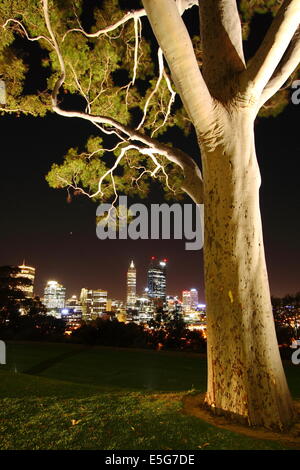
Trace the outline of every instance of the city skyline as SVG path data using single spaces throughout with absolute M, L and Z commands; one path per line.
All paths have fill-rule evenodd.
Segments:
M 67 298 L 76 297 L 80 298 L 83 290 L 98 291 L 96 290 L 104 291 L 103 287 L 98 287 L 90 289 L 83 285 L 76 291 L 71 289 L 67 289 L 63 279 L 59 279 L 54 275 L 50 280 L 50 278 L 45 282 L 41 289 L 41 293 L 37 292 L 35 288 L 36 280 L 37 279 L 36 274 L 37 270 L 36 267 L 25 265 L 25 261 L 23 261 L 22 265 L 17 266 L 8 263 L 7 266 L 17 267 L 22 270 L 18 277 L 20 277 L 22 272 L 28 271 L 28 268 L 34 272 L 33 283 L 30 287 L 31 296 L 44 298 L 45 292 L 48 288 L 48 286 L 56 284 L 63 288 L 65 292 L 64 296 L 67 301 Z M 151 256 L 147 265 L 142 268 L 146 273 L 146 281 L 144 286 L 140 280 L 139 285 L 142 285 L 141 289 L 136 288 L 138 278 L 135 265 L 132 259 L 130 262 L 126 274 L 125 272 L 126 280 L 125 279 L 126 286 L 126 294 L 124 298 L 118 297 L 118 299 L 128 304 L 129 281 L 128 274 L 133 270 L 135 271 L 134 284 L 135 298 L 142 297 L 144 296 L 145 291 L 149 291 L 149 273 L 154 261 L 158 264 L 164 264 L 164 271 L 166 264 L 170 261 L 165 258 L 160 261 L 155 256 Z M 165 278 L 163 289 L 167 296 L 176 296 L 181 298 L 182 289 L 177 292 L 169 292 L 166 286 L 166 280 Z M 190 291 L 197 291 L 197 296 L 199 291 L 191 287 Z M 150 293 L 150 297 L 155 297 L 154 293 Z M 116 296 L 108 296 L 112 299 L 116 299 Z M 23 275 L 27 278 L 27 273 Z M 109 292 L 106 290 L 107 296 Z M 81 281 L 84 285 L 84 280 Z
M 108 296 L 112 299 L 118 299 L 126 302 L 128 289 L 126 278 L 130 261 L 134 258 L 134 266 L 137 271 L 137 264 L 139 272 L 142 272 L 142 275 L 137 276 L 136 285 L 136 296 L 142 295 L 147 287 L 147 280 L 149 264 L 153 258 L 158 258 L 165 259 L 164 255 L 155 257 L 151 256 L 145 260 L 145 254 L 143 257 L 144 263 L 136 262 L 136 256 L 129 257 L 126 253 L 123 265 L 127 266 L 124 270 L 122 281 L 122 273 L 119 277 L 121 280 L 120 284 L 117 283 L 111 284 L 111 290 L 104 285 L 106 281 L 105 275 L 102 277 L 103 281 L 97 282 L 94 277 L 89 283 L 83 278 L 73 286 L 64 280 L 63 276 L 59 277 L 53 269 L 53 276 L 44 275 L 42 279 L 39 275 L 39 268 L 31 263 L 25 262 L 26 258 L 22 258 L 22 263 L 8 263 L 0 263 L 2 265 L 21 267 L 29 267 L 35 269 L 34 286 L 34 295 L 42 298 L 46 284 L 53 279 L 65 286 L 66 290 L 66 298 L 75 295 L 80 296 L 81 289 L 88 285 L 91 290 L 103 289 L 113 294 Z M 204 285 L 198 283 L 189 276 L 186 282 L 182 285 L 177 284 L 178 288 L 167 288 L 167 295 L 182 297 L 182 292 L 186 290 L 192 290 L 196 288 L 199 298 L 200 303 L 205 302 Z M 297 281 L 295 284 L 296 289 L 276 294 L 271 291 L 272 297 L 282 297 L 295 294 L 300 291 L 300 286 L 297 287 Z M 173 285 L 178 272 L 176 268 L 172 271 L 168 273 L 168 282 L 170 273 L 171 284 Z M 120 292 L 120 295 L 114 295 L 114 292 Z M 39 265 L 44 273 L 43 265 Z M 188 250 L 186 254 L 192 254 Z

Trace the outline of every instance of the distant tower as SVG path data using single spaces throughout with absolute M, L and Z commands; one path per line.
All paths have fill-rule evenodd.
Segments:
M 183 310 L 186 312 L 191 310 L 191 291 L 189 290 L 184 290 L 182 293 L 182 300 Z
M 191 298 L 191 307 L 194 309 L 196 309 L 198 305 L 199 301 L 198 300 L 198 293 L 197 289 L 193 288 L 190 290 Z
M 82 288 L 81 291 L 80 298 L 82 309 L 83 319 L 91 319 L 93 320 L 100 317 L 107 311 L 107 300 L 108 292 L 104 290 L 100 289 L 92 289 Z
M 183 307 L 184 311 L 188 312 L 197 308 L 198 304 L 198 293 L 197 289 L 193 288 L 192 289 L 183 291 L 182 293 L 182 297 Z
M 132 260 L 131 263 L 127 272 L 127 307 L 132 307 L 135 305 L 136 301 L 136 269 Z
M 23 261 L 23 264 L 17 267 L 21 270 L 20 271 L 16 276 L 16 277 L 20 277 L 28 279 L 31 283 L 31 285 L 27 286 L 20 286 L 19 289 L 23 292 L 26 297 L 33 297 L 33 289 L 35 277 L 35 268 L 33 267 L 27 266 L 25 265 L 25 261 Z
M 164 300 L 166 296 L 166 276 L 167 260 L 158 261 L 155 257 L 152 257 L 150 263 L 148 271 L 148 294 L 149 298 L 155 299 L 160 299 Z
M 44 293 L 44 304 L 49 314 L 60 316 L 60 311 L 64 308 L 65 302 L 65 297 L 66 289 L 60 284 L 56 281 L 48 281 L 45 288 Z

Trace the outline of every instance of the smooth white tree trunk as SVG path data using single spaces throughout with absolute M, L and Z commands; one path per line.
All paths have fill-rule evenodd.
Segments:
M 260 174 L 255 153 L 253 119 L 249 110 L 234 110 L 221 115 L 218 142 L 213 150 L 210 142 L 201 144 L 204 182 L 205 230 L 204 253 L 208 332 L 208 384 L 206 403 L 217 413 L 225 414 L 246 422 L 251 425 L 259 425 L 282 430 L 293 422 L 293 408 L 283 369 L 276 338 L 265 259 L 259 203 Z

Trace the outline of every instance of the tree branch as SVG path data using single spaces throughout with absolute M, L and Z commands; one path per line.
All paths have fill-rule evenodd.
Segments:
M 89 38 L 97 38 L 104 34 L 108 34 L 108 33 L 113 31 L 119 27 L 123 25 L 128 21 L 132 19 L 136 21 L 137 20 L 144 16 L 146 16 L 146 11 L 143 9 L 139 9 L 141 10 L 136 10 L 128 12 L 119 20 L 113 24 L 106 27 L 94 33 L 86 33 L 83 29 L 79 28 L 74 28 L 66 32 L 63 37 L 63 41 L 68 34 L 72 32 L 80 32 Z
M 201 37 L 203 53 L 203 65 L 202 70 L 203 76 L 208 87 L 213 96 L 219 98 L 224 95 L 224 82 L 234 74 L 243 71 L 246 67 L 243 49 L 241 23 L 237 7 L 237 0 L 202 0 L 199 2 L 200 14 L 200 19 Z
M 61 67 L 61 75 L 55 84 L 52 94 L 52 108 L 58 114 L 67 117 L 75 117 L 87 120 L 96 125 L 106 125 L 111 127 L 121 140 L 128 142 L 137 141 L 145 145 L 147 148 L 140 148 L 141 153 L 149 155 L 156 153 L 163 156 L 180 167 L 183 171 L 185 178 L 182 188 L 196 203 L 202 203 L 202 195 L 203 193 L 201 172 L 194 160 L 188 155 L 181 151 L 167 146 L 152 138 L 145 135 L 138 131 L 120 123 L 114 119 L 104 116 L 95 116 L 91 114 L 81 112 L 64 110 L 59 107 L 57 99 L 60 89 L 64 82 L 66 74 L 64 61 L 58 44 L 51 26 L 48 8 L 48 0 L 43 0 L 43 9 L 47 28 L 50 36 Z M 101 131 L 106 131 L 102 127 Z
M 198 132 L 205 134 L 211 129 L 213 118 L 213 101 L 208 90 L 199 68 L 190 37 L 174 0 L 143 0 L 143 4 L 154 33 L 168 63 L 171 72 L 172 78 L 179 93 L 185 108 Z M 162 17 L 165 21 L 160 21 Z
M 188 9 L 193 7 L 194 5 L 198 5 L 198 0 L 176 0 L 177 7 L 180 14 L 181 15 Z
M 18 25 L 21 28 L 25 35 L 27 39 L 28 40 L 33 42 L 34 41 L 38 41 L 42 39 L 46 40 L 53 48 L 53 45 L 50 39 L 47 37 L 43 35 L 41 35 L 34 37 L 30 37 L 26 29 L 23 24 L 19 21 L 15 19 L 11 18 L 9 18 L 2 26 L 3 30 L 4 28 L 5 30 L 9 23 L 14 23 Z
M 260 107 L 274 95 L 284 84 L 300 63 L 300 28 L 299 26 L 290 44 L 276 70 L 271 79 L 267 85 L 263 90 L 260 102 Z
M 261 45 L 255 55 L 251 60 L 245 75 L 251 84 L 252 92 L 256 96 L 263 92 L 284 54 L 300 23 L 300 0 L 285 0 L 278 12 Z
M 185 177 L 184 182 L 181 189 L 186 192 L 194 201 L 199 204 L 203 202 L 203 184 L 201 172 L 197 164 L 189 155 L 182 151 L 166 145 L 138 131 L 120 123 L 114 119 L 103 116 L 97 116 L 81 112 L 73 111 L 67 111 L 56 106 L 52 109 L 58 114 L 67 117 L 71 117 L 80 118 L 96 124 L 107 125 L 115 129 L 124 136 L 121 137 L 124 142 L 138 142 L 144 144 L 146 148 L 141 148 L 141 153 L 147 154 L 147 152 L 151 151 L 167 158 L 170 162 L 174 163 L 181 168 Z

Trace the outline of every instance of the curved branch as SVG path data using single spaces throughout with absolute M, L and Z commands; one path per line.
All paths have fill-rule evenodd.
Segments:
M 64 61 L 53 31 L 51 25 L 48 8 L 48 0 L 43 0 L 43 9 L 47 28 L 51 37 L 59 62 L 61 69 L 61 75 L 55 84 L 52 94 L 52 109 L 58 114 L 67 117 L 75 117 L 87 120 L 96 125 L 106 125 L 111 127 L 124 136 L 117 135 L 125 141 L 137 141 L 145 145 L 148 149 L 141 149 L 141 152 L 148 154 L 150 150 L 163 156 L 180 167 L 183 171 L 185 178 L 182 188 L 196 203 L 202 203 L 202 179 L 200 169 L 192 158 L 180 150 L 169 147 L 152 138 L 145 135 L 138 131 L 120 123 L 113 119 L 106 116 L 96 116 L 86 113 L 74 111 L 67 111 L 60 108 L 57 101 L 59 91 L 64 82 L 66 74 Z
M 160 47 L 159 47 L 157 55 L 158 59 L 159 73 L 157 81 L 154 88 L 147 99 L 143 109 L 143 115 L 141 120 L 136 129 L 139 130 L 143 124 L 146 118 L 148 108 L 152 99 L 158 91 L 162 80 L 164 78 L 170 93 L 170 97 L 168 105 L 165 114 L 163 122 L 157 127 L 152 131 L 151 136 L 153 136 L 160 128 L 164 126 L 167 121 L 168 117 L 170 116 L 172 104 L 174 103 L 176 95 L 176 91 L 172 89 L 171 81 L 168 76 L 164 68 L 163 53 Z
M 61 76 L 55 84 L 51 97 L 53 107 L 57 106 L 57 99 L 59 90 L 64 82 L 66 77 L 66 71 L 64 61 L 62 55 L 52 28 L 49 16 L 48 4 L 48 0 L 42 0 L 43 4 L 43 11 L 47 28 L 51 38 L 53 45 L 58 58 L 61 70 Z
M 300 28 L 299 26 L 288 48 L 275 72 L 267 85 L 263 90 L 260 102 L 260 107 L 267 101 L 281 88 L 298 66 L 300 62 Z
M 198 0 L 176 0 L 177 7 L 180 14 L 181 15 L 188 9 L 192 8 L 194 5 L 198 5 Z
M 200 71 L 191 40 L 180 13 L 174 0 L 143 0 L 143 4 L 154 33 L 168 63 L 171 72 L 172 78 L 179 93 L 184 106 L 198 132 L 204 134 L 210 131 L 213 119 L 213 101 Z M 162 17 L 165 21 L 160 21 Z
M 159 73 L 157 81 L 154 88 L 147 99 L 143 110 L 143 115 L 141 120 L 137 127 L 138 131 L 144 123 L 145 120 L 147 115 L 147 111 L 150 103 L 153 97 L 157 92 L 158 90 L 163 77 L 164 71 L 163 54 L 161 48 L 159 48 L 157 53 L 158 59 L 158 63 Z
M 41 39 L 43 39 L 50 43 L 51 47 L 53 47 L 53 44 L 51 40 L 47 37 L 43 35 L 41 35 L 34 37 L 30 37 L 26 29 L 23 24 L 19 21 L 15 19 L 11 18 L 10 18 L 2 25 L 3 29 L 6 29 L 7 25 L 12 22 L 18 24 L 24 33 L 27 39 L 28 40 L 34 42 L 34 41 L 38 41 Z
M 186 192 L 193 200 L 195 202 L 199 204 L 203 202 L 203 184 L 201 172 L 193 158 L 181 150 L 170 147 L 128 126 L 124 125 L 113 119 L 105 116 L 97 116 L 81 112 L 73 111 L 66 111 L 56 106 L 52 109 L 58 114 L 67 117 L 81 118 L 95 124 L 108 125 L 123 134 L 123 140 L 129 142 L 138 142 L 143 144 L 147 147 L 140 153 L 145 153 L 150 150 L 163 156 L 181 168 L 185 178 L 181 189 Z
M 79 28 L 74 28 L 70 30 L 65 33 L 62 40 L 64 41 L 65 38 L 69 33 L 74 32 L 80 32 L 89 38 L 96 38 L 104 34 L 106 34 L 114 30 L 123 25 L 128 21 L 132 19 L 136 21 L 137 20 L 144 16 L 146 16 L 146 12 L 145 9 L 139 9 L 141 10 L 136 10 L 128 12 L 119 20 L 113 24 L 101 29 L 94 33 L 86 33 L 83 29 Z
M 251 60 L 247 69 L 244 74 L 250 82 L 253 91 L 256 96 L 261 93 L 267 85 L 290 43 L 300 23 L 300 0 L 284 0 L 284 1 L 255 56 Z

